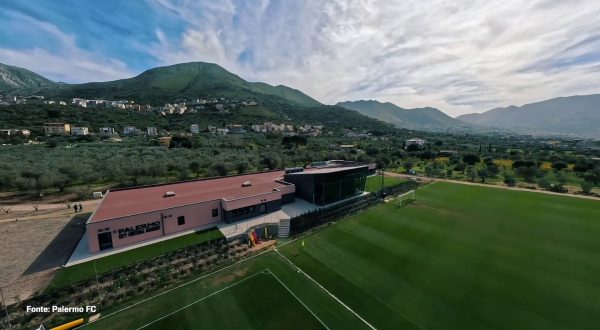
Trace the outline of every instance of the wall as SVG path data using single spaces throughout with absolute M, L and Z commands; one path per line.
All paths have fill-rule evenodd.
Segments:
M 86 227 L 86 232 L 88 236 L 89 246 L 90 253 L 100 252 L 97 234 L 102 232 L 111 231 L 112 235 L 113 248 L 117 248 L 126 246 L 162 236 L 178 232 L 212 224 L 217 224 L 221 219 L 221 215 L 220 200 L 206 202 L 172 208 L 164 210 L 123 217 L 111 220 L 89 223 Z M 129 228 L 154 222 L 161 221 L 160 229 L 122 238 L 119 238 L 119 229 Z M 177 225 L 177 219 L 180 215 L 185 217 L 185 225 Z M 216 207 L 219 211 L 217 217 L 212 217 L 212 209 Z

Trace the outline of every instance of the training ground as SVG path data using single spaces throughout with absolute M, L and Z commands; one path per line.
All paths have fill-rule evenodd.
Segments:
M 592 329 L 600 323 L 600 201 L 447 183 L 436 183 L 417 190 L 416 201 L 403 208 L 387 203 L 310 235 L 279 246 L 276 252 L 272 250 L 170 289 L 103 312 L 102 318 L 81 329 L 316 329 L 320 328 L 343 329 Z

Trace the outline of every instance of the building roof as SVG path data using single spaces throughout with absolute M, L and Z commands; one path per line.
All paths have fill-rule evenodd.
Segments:
M 349 167 L 350 166 L 343 167 L 331 167 L 319 168 L 305 169 L 305 171 L 301 172 L 291 173 L 285 175 L 305 175 L 324 174 L 338 172 L 347 170 L 351 170 L 361 168 L 368 168 L 367 164 L 362 166 L 357 166 Z
M 284 171 L 267 172 L 211 179 L 199 180 L 176 183 L 109 191 L 106 195 L 96 211 L 87 223 L 98 222 L 131 215 L 166 209 L 174 207 L 222 199 L 231 200 L 271 192 L 275 189 L 287 185 L 274 181 L 283 177 Z M 175 193 L 173 197 L 164 197 L 165 193 L 171 191 Z M 242 183 L 249 181 L 253 184 L 248 187 L 242 187 Z

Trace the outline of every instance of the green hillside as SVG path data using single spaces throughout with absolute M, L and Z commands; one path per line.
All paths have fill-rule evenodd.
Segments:
M 0 63 L 0 93 L 9 93 L 16 91 L 33 92 L 41 88 L 52 87 L 57 86 L 57 84 L 35 73 L 25 69 Z
M 256 100 L 264 104 L 277 105 L 292 105 L 308 107 L 322 105 L 317 101 L 300 91 L 284 86 L 272 86 L 264 83 L 248 82 L 236 75 L 215 64 L 199 62 L 191 62 L 150 69 L 133 78 L 104 82 L 96 82 L 80 84 L 55 84 L 48 80 L 48 84 L 40 84 L 35 92 L 46 96 L 68 98 L 75 97 L 113 99 L 125 99 L 157 105 L 186 98 L 206 98 L 223 97 L 241 100 L 249 99 Z M 0 93 L 6 89 L 0 87 Z M 14 91 L 18 86 L 10 90 Z
M 362 114 L 394 125 L 398 127 L 413 129 L 419 129 L 440 130 L 452 128 L 458 128 L 462 126 L 467 126 L 467 124 L 454 119 L 437 109 L 428 107 L 424 108 L 409 109 L 405 109 L 388 102 L 384 103 L 372 100 L 355 101 L 341 102 L 336 105 L 346 108 L 357 111 Z

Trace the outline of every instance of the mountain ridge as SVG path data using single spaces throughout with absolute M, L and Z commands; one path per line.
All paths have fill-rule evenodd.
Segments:
M 287 102 L 302 106 L 320 106 L 321 103 L 298 90 L 282 85 L 273 86 L 262 82 L 249 82 L 214 63 L 198 62 L 189 62 L 148 69 L 134 77 L 104 82 L 92 82 L 76 84 L 55 83 L 41 76 L 36 75 L 50 83 L 26 86 L 27 88 L 0 86 L 0 92 L 16 94 L 17 93 L 38 93 L 45 96 L 56 97 L 120 98 L 131 99 L 141 102 L 158 103 L 170 102 L 180 98 L 205 96 L 209 97 L 224 96 L 245 99 L 267 97 L 277 98 L 284 103 Z M 30 70 L 20 69 L 34 74 Z
M 473 113 L 459 116 L 455 119 L 471 124 L 487 128 L 501 129 L 522 132 L 548 134 L 561 134 L 600 137 L 600 94 L 592 94 L 590 95 L 578 95 L 554 98 L 542 101 L 517 106 L 513 105 L 506 107 L 495 108 L 482 113 Z
M 462 126 L 468 126 L 468 124 L 458 121 L 438 109 L 431 107 L 408 109 L 402 108 L 390 102 L 380 102 L 376 100 L 359 100 L 357 101 L 351 101 L 339 102 L 335 105 L 356 111 L 367 116 L 390 123 L 398 127 L 413 129 L 438 130 L 444 130 L 458 128 Z

